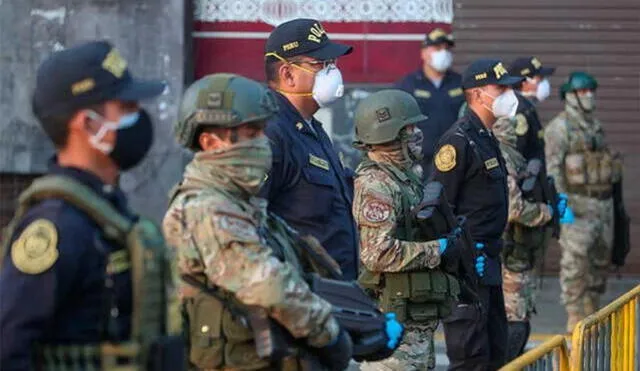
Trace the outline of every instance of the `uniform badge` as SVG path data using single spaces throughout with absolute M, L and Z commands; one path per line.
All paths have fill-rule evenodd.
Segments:
M 516 122 L 515 132 L 518 136 L 522 136 L 526 134 L 529 128 L 526 117 L 522 114 L 519 114 L 515 116 Z
M 456 165 L 456 148 L 449 144 L 442 146 L 436 155 L 435 160 L 435 164 L 437 169 L 442 172 L 446 172 L 452 170 Z
M 299 130 L 299 131 L 303 129 L 304 125 L 300 122 L 297 122 L 296 125 L 297 130 Z
M 462 88 L 456 88 L 448 91 L 448 95 L 451 97 L 455 97 L 459 96 L 463 94 L 463 92 Z
M 312 165 L 328 171 L 330 169 L 329 164 L 329 162 L 319 157 L 312 155 L 314 154 L 309 154 L 309 163 Z
M 380 223 L 386 221 L 390 217 L 391 211 L 391 207 L 389 204 L 376 200 L 371 200 L 366 202 L 364 206 L 362 211 L 364 219 L 369 222 L 374 223 Z
M 37 219 L 26 227 L 17 240 L 14 241 L 11 248 L 11 257 L 14 264 L 17 269 L 24 273 L 33 275 L 42 273 L 52 267 L 59 257 L 59 252 L 57 248 L 58 240 L 58 236 L 56 227 L 51 221 L 44 219 Z
M 414 92 L 414 96 L 417 98 L 427 99 L 431 97 L 431 93 L 429 91 L 421 89 L 415 89 Z
M 498 162 L 497 158 L 494 157 L 490 159 L 485 161 L 485 166 L 487 170 L 490 170 L 499 166 L 499 162 Z
M 383 108 L 376 110 L 376 115 L 379 122 L 383 122 L 388 120 L 391 119 L 391 115 L 389 110 L 387 107 L 383 107 Z

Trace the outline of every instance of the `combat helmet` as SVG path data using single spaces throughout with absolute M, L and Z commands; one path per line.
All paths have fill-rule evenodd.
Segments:
M 179 116 L 174 128 L 174 133 L 179 144 L 186 148 L 198 151 L 197 136 L 201 129 L 205 127 L 213 127 L 232 128 L 246 123 L 257 122 L 266 120 L 279 111 L 274 94 L 257 82 L 235 74 L 219 73 L 202 77 L 187 88 L 183 96 L 179 111 Z
M 597 80 L 591 75 L 585 72 L 579 71 L 575 71 L 570 74 L 568 79 L 565 83 L 561 85 L 560 90 L 560 98 L 564 100 L 567 92 L 570 92 L 582 89 L 587 89 L 596 90 L 598 86 Z
M 357 143 L 368 145 L 382 144 L 396 140 L 402 128 L 408 125 L 417 123 L 426 120 L 428 117 L 422 114 L 417 102 L 414 97 L 405 91 L 394 89 L 385 89 L 372 94 L 359 103 L 355 112 L 355 134 Z

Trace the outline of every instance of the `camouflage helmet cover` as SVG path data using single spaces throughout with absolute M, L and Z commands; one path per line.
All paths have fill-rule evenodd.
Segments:
M 219 73 L 202 77 L 187 88 L 183 96 L 179 111 L 179 117 L 174 127 L 174 131 L 177 141 L 184 147 L 194 150 L 198 149 L 196 135 L 202 127 L 210 127 L 233 128 L 247 123 L 263 121 L 268 119 L 274 114 L 278 112 L 278 106 L 273 93 L 257 82 L 238 75 L 226 73 Z
M 408 125 L 413 124 L 426 120 L 428 117 L 422 114 L 417 102 L 414 97 L 405 91 L 394 89 L 385 89 L 372 94 L 359 103 L 355 112 L 355 128 L 356 140 L 364 144 L 380 144 L 390 142 L 396 140 L 402 128 Z

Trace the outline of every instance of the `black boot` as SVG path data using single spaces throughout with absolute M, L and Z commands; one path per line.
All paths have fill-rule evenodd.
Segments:
M 527 321 L 515 321 L 511 322 L 508 322 L 508 330 L 507 361 L 508 362 L 516 358 L 523 353 L 525 347 L 527 343 L 530 333 L 530 323 Z

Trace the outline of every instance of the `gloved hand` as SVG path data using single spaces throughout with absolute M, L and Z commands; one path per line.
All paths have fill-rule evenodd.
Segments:
M 569 225 L 574 224 L 575 219 L 574 214 L 572 210 L 568 205 L 565 210 L 564 214 L 560 219 L 560 224 L 567 224 Z
M 568 196 L 564 193 L 560 193 L 558 196 L 557 210 L 560 218 L 563 218 L 568 204 Z
M 392 312 L 384 314 L 387 319 L 385 331 L 389 340 L 387 344 L 387 347 L 392 350 L 396 349 L 403 335 L 404 329 L 401 323 L 396 320 L 396 314 Z
M 331 343 L 322 348 L 316 348 L 315 354 L 317 357 L 320 363 L 330 371 L 342 371 L 347 369 L 353 354 L 353 346 L 352 341 L 348 333 L 342 329 L 341 329 L 339 334 L 335 340 Z
M 477 257 L 476 258 L 475 266 L 477 274 L 481 277 L 483 277 L 485 273 L 486 263 L 486 257 L 483 255 L 481 255 Z M 476 243 L 475 245 L 476 249 L 480 251 L 480 252 L 484 249 L 485 245 L 484 243 Z
M 461 252 L 457 244 L 461 231 L 455 230 L 444 238 L 438 239 L 439 245 L 439 251 L 441 259 L 441 267 L 445 267 L 450 264 L 452 268 L 458 264 L 457 262 L 459 261 Z

